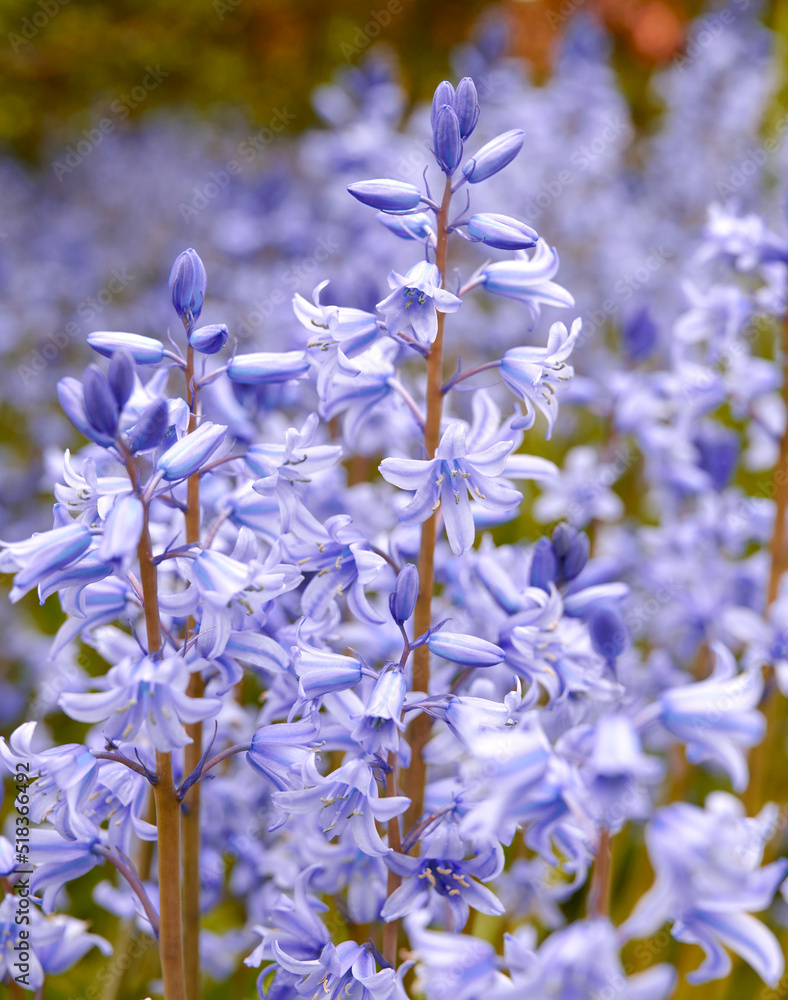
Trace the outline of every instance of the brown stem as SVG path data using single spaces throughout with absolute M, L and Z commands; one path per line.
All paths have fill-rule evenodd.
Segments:
M 200 924 L 200 856 L 201 842 L 200 823 L 201 787 L 199 781 L 184 795 L 181 833 L 183 870 L 183 937 L 187 1000 L 199 1000 L 200 986 L 200 965 L 199 946 Z M 185 514 L 185 532 L 187 544 L 200 542 L 200 474 L 194 474 L 187 480 L 187 504 Z M 202 755 L 202 722 L 186 725 L 186 731 L 192 742 L 184 747 L 184 774 L 189 776 L 197 766 Z M 193 384 L 194 368 L 194 349 L 189 345 L 185 373 L 187 398 L 190 409 L 188 433 L 192 433 L 197 427 L 197 387 Z M 201 697 L 204 692 L 204 682 L 199 671 L 190 676 L 187 694 L 191 697 Z M 197 622 L 190 616 L 187 622 L 187 634 L 193 633 Z
M 157 828 L 160 933 L 159 942 L 165 1000 L 185 1000 L 182 930 L 180 840 L 180 803 L 175 794 L 171 754 L 156 751 L 156 768 L 159 779 L 154 788 Z M 158 601 L 157 572 L 152 556 L 152 547 L 149 529 L 149 513 L 146 505 L 142 535 L 138 547 L 141 586 L 143 593 L 148 649 L 150 656 L 159 653 L 162 644 Z
M 593 868 L 592 880 L 588 898 L 588 916 L 597 918 L 607 916 L 609 912 L 611 876 L 611 845 L 612 839 L 609 832 L 606 828 L 601 828 L 599 844 Z
M 429 458 L 433 458 L 440 438 L 443 397 L 443 345 L 445 313 L 437 312 L 437 335 L 427 358 L 427 413 L 424 434 L 424 444 Z M 426 767 L 422 752 L 429 738 L 432 721 L 430 716 L 422 712 L 417 715 L 410 727 L 411 766 L 404 774 L 405 791 L 412 801 L 405 815 L 405 830 L 411 829 L 419 819 L 423 810 Z M 434 583 L 434 552 L 436 540 L 436 518 L 434 513 L 422 526 L 418 565 L 420 589 L 414 616 L 415 636 L 423 634 L 431 626 Z M 447 225 L 451 194 L 451 179 L 447 179 L 437 223 L 436 264 L 441 276 L 442 288 L 445 284 L 448 237 Z M 414 650 L 413 677 L 413 690 L 428 692 L 430 675 L 429 650 L 426 644 Z
M 389 922 L 384 925 L 382 947 L 382 954 L 392 967 L 396 967 L 399 920 Z M 402 848 L 399 817 L 393 817 L 388 824 L 388 846 L 400 854 Z M 391 769 L 386 776 L 386 796 L 393 796 L 397 794 L 396 787 L 396 763 L 397 755 L 393 752 L 389 752 L 388 761 Z M 402 878 L 389 869 L 387 881 L 387 899 L 399 886 Z

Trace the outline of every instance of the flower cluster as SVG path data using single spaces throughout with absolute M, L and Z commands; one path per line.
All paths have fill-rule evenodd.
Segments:
M 538 213 L 501 214 L 495 195 L 540 143 L 508 121 L 490 135 L 472 77 L 437 86 L 429 118 L 431 157 L 423 184 L 384 175 L 348 183 L 347 212 L 374 210 L 360 225 L 384 265 L 369 288 L 319 280 L 310 298 L 297 293 L 276 337 L 244 350 L 247 332 L 221 322 L 196 325 L 212 309 L 208 267 L 191 247 L 175 259 L 168 286 L 178 330 L 170 338 L 100 329 L 86 337 L 98 360 L 57 383 L 61 408 L 86 443 L 49 459 L 58 476 L 50 526 L 0 549 L 0 570 L 13 576 L 10 601 L 57 596 L 65 617 L 47 653 L 53 674 L 81 647 L 98 670 L 71 669 L 55 700 L 83 742 L 59 745 L 30 721 L 0 741 L 3 767 L 30 766 L 31 976 L 17 985 L 31 991 L 105 942 L 68 913 L 71 884 L 107 865 L 94 902 L 158 943 L 165 1000 L 198 1000 L 202 973 L 220 981 L 244 965 L 255 970 L 260 998 L 328 997 L 390 998 L 621 997 L 668 1000 L 680 978 L 668 962 L 629 963 L 630 946 L 669 925 L 676 942 L 700 945 L 707 957 L 687 980 L 702 983 L 729 975 L 732 951 L 772 986 L 784 975 L 784 958 L 767 920 L 788 864 L 767 854 L 779 819 L 766 803 L 768 715 L 786 685 L 784 481 L 759 503 L 734 484 L 746 419 L 748 469 L 768 469 L 786 449 L 780 360 L 750 329 L 782 314 L 788 253 L 781 236 L 726 207 L 715 206 L 683 289 L 688 305 L 669 318 L 642 305 L 621 327 L 621 352 L 611 352 L 594 317 L 576 317 L 575 298 L 558 280 L 559 254 L 540 234 Z M 642 827 L 654 878 L 650 890 L 633 875 L 611 904 L 618 844 Z M 18 942 L 10 898 L 19 880 L 9 839 L 0 839 L 0 938 L 12 951 Z M 686 800 L 686 772 L 696 766 L 750 799 L 712 792 L 702 807 Z M 574 422 L 605 425 L 606 439 L 581 434 L 565 454 L 544 444 Z M 233 923 L 217 934 L 205 919 L 219 910 Z M 576 53 L 590 79 L 590 54 Z M 16 979 L 6 957 L 0 978 Z

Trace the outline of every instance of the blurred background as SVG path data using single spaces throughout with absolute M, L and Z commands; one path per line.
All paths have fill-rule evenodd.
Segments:
M 178 252 L 193 245 L 206 263 L 209 285 L 203 323 L 226 322 L 244 350 L 274 349 L 298 335 L 290 300 L 330 277 L 329 301 L 369 309 L 383 296 L 388 268 L 407 269 L 414 247 L 383 234 L 372 213 L 348 198 L 348 182 L 385 175 L 418 182 L 430 159 L 427 104 L 439 80 L 471 74 L 479 87 L 482 115 L 473 148 L 509 128 L 524 128 L 527 145 L 514 165 L 490 183 L 484 209 L 519 215 L 561 252 L 560 281 L 574 294 L 590 342 L 577 352 L 576 406 L 563 408 L 558 432 L 542 453 L 560 463 L 569 445 L 601 436 L 583 396 L 591 344 L 598 369 L 613 352 L 636 364 L 636 339 L 650 338 L 666 356 L 672 324 L 687 306 L 681 280 L 690 272 L 712 201 L 763 214 L 775 231 L 785 234 L 788 116 L 788 3 L 737 0 L 712 5 L 674 0 L 517 0 L 491 5 L 477 0 L 287 0 L 0 0 L 1 39 L 0 164 L 0 538 L 16 540 L 51 524 L 51 491 L 65 447 L 82 444 L 57 407 L 55 382 L 91 361 L 84 339 L 91 330 L 125 330 L 164 338 L 174 321 L 166 285 L 170 267 Z M 57 713 L 58 685 L 47 682 L 49 641 L 63 616 L 55 600 L 41 608 L 33 594 L 15 608 L 0 600 L 0 732 L 9 732 L 22 718 L 44 720 L 60 740 L 81 739 L 82 730 Z M 740 479 L 754 494 L 758 474 L 774 462 L 753 420 Z M 50 996 L 79 998 L 102 962 L 97 956 L 64 978 Z M 471 346 L 485 307 L 470 304 L 458 319 L 459 337 Z M 209 996 L 253 996 L 253 975 L 242 969 L 231 988 L 219 985 Z M 58 684 L 98 669 L 84 652 L 74 664 L 58 662 Z M 499 302 L 500 329 L 525 330 L 519 304 Z M 218 933 L 238 915 L 219 911 L 211 927 Z M 92 884 L 86 879 L 75 911 L 87 911 Z M 215 946 L 217 968 L 229 943 L 226 936 Z M 541 528 L 519 524 L 524 537 L 536 537 Z

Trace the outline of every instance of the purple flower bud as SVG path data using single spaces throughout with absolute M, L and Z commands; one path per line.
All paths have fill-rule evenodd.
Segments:
M 127 567 L 137 550 L 144 524 L 144 508 L 142 503 L 137 497 L 129 495 L 120 498 L 116 501 L 105 522 L 104 533 L 98 552 L 99 558 L 105 562 Z
M 299 694 L 303 700 L 310 701 L 330 693 L 349 689 L 358 683 L 361 677 L 361 665 L 358 660 L 344 655 L 314 648 L 302 642 L 299 646 L 293 646 L 293 660 L 295 672 L 299 679 Z
M 101 331 L 88 334 L 87 343 L 98 353 L 110 359 L 117 350 L 124 349 L 130 353 L 136 363 L 144 365 L 157 364 L 162 361 L 164 353 L 164 345 L 152 338 L 132 333 L 120 332 Z
M 564 559 L 570 550 L 572 542 L 577 534 L 577 529 L 564 522 L 560 522 L 553 531 L 551 541 L 554 552 L 558 559 Z
M 577 577 L 588 561 L 590 550 L 590 544 L 588 536 L 583 532 L 578 532 L 573 539 L 566 555 L 561 562 L 561 576 L 566 581 L 570 581 Z
M 223 324 L 215 324 L 198 328 L 189 334 L 189 344 L 196 350 L 205 354 L 214 354 L 221 350 L 227 341 L 229 335 L 227 326 Z
M 134 359 L 128 350 L 122 348 L 114 352 L 107 374 L 107 379 L 117 402 L 119 408 L 123 408 L 133 392 L 135 371 Z
M 539 238 L 535 230 L 523 223 L 504 215 L 483 213 L 475 215 L 468 222 L 468 232 L 474 241 L 483 242 L 488 245 L 499 249 L 508 250 L 526 249 L 535 246 Z
M 96 365 L 89 365 L 83 375 L 84 411 L 89 422 L 96 431 L 110 439 L 114 439 L 118 417 L 118 406 L 113 392 L 103 372 Z
M 549 593 L 549 584 L 556 582 L 558 574 L 558 564 L 552 544 L 548 538 L 542 536 L 536 544 L 531 565 L 530 584 Z
M 475 156 L 470 158 L 463 167 L 463 174 L 470 183 L 478 183 L 485 180 L 498 172 L 511 162 L 518 154 L 523 144 L 525 134 L 522 130 L 516 129 L 501 134 L 482 147 Z
M 158 468 L 167 482 L 185 479 L 197 472 L 223 441 L 228 427 L 207 421 L 202 426 L 171 446 L 159 459 Z
M 425 213 L 419 213 L 398 217 L 383 213 L 379 213 L 377 217 L 380 222 L 395 235 L 404 240 L 411 240 L 424 241 L 429 238 L 431 231 L 429 216 Z
M 229 363 L 227 371 L 228 378 L 234 382 L 248 384 L 269 384 L 285 382 L 303 376 L 309 368 L 309 362 L 304 351 L 289 351 L 291 352 L 274 353 L 260 352 L 236 357 Z
M 626 623 L 617 608 L 611 604 L 602 604 L 593 609 L 587 622 L 592 645 L 595 651 L 612 667 L 618 657 L 627 647 L 629 640 L 629 633 Z
M 449 81 L 443 80 L 437 87 L 434 94 L 431 111 L 431 127 L 434 130 L 438 113 L 443 106 L 447 105 L 453 108 L 455 99 L 455 91 L 453 86 Z
M 57 387 L 58 399 L 63 410 L 69 419 L 86 438 L 104 446 L 112 444 L 113 438 L 97 431 L 88 420 L 85 411 L 83 385 L 76 379 L 70 376 L 59 380 Z
M 419 586 L 418 572 L 415 565 L 407 562 L 398 575 L 394 591 L 390 597 L 390 611 L 395 622 L 400 625 L 405 623 L 413 613 L 418 596 Z
M 164 438 L 169 428 L 169 413 L 166 401 L 162 399 L 157 399 L 144 410 L 129 433 L 129 447 L 132 453 L 144 452 L 158 446 Z
M 204 265 L 195 250 L 190 248 L 179 255 L 174 263 L 169 280 L 169 287 L 174 308 L 186 327 L 190 329 L 201 313 L 205 295 L 207 280 Z
M 467 139 L 473 131 L 478 121 L 480 110 L 478 103 L 477 87 L 471 77 L 465 77 L 459 81 L 456 91 L 455 98 L 452 104 L 458 119 L 462 140 Z
M 414 185 L 400 181 L 382 178 L 356 182 L 348 186 L 347 190 L 358 200 L 364 204 L 384 212 L 402 212 L 409 211 L 417 207 L 421 200 L 421 192 Z
M 498 646 L 486 640 L 470 635 L 457 633 L 439 632 L 430 637 L 427 644 L 431 652 L 449 661 L 460 664 L 477 667 L 488 667 L 502 662 L 505 657 L 504 651 Z
M 642 306 L 623 323 L 622 330 L 623 345 L 627 355 L 633 362 L 644 362 L 653 352 L 658 342 L 658 332 L 657 327 L 649 312 L 648 307 Z
M 462 158 L 463 146 L 458 119 L 454 109 L 448 105 L 444 105 L 438 110 L 433 128 L 433 142 L 435 155 L 442 170 L 449 176 L 453 174 Z

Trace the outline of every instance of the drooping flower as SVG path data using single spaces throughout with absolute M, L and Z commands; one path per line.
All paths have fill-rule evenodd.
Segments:
M 784 972 L 784 958 L 777 939 L 765 925 L 750 914 L 768 908 L 788 869 L 788 859 L 784 858 L 760 868 L 765 843 L 774 835 L 777 806 L 767 805 L 755 819 L 746 818 L 741 802 L 728 793 L 714 792 L 707 797 L 704 809 L 688 803 L 674 803 L 659 810 L 645 830 L 650 860 L 657 876 L 651 889 L 640 899 L 628 920 L 618 929 L 621 941 L 653 934 L 668 919 L 673 922 L 673 935 L 680 941 L 701 945 L 706 957 L 701 966 L 686 977 L 694 984 L 726 977 L 732 968 L 726 947 L 746 960 L 768 984 L 775 986 Z
M 472 546 L 475 535 L 471 498 L 483 507 L 496 511 L 512 510 L 522 500 L 522 494 L 510 487 L 506 479 L 500 479 L 513 446 L 513 441 L 501 442 L 479 452 L 468 454 L 465 425 L 455 421 L 444 431 L 433 460 L 419 460 L 387 457 L 380 465 L 381 473 L 387 481 L 404 490 L 414 491 L 414 497 L 401 512 L 400 519 L 403 524 L 417 524 L 429 519 L 441 504 L 449 542 L 454 553 L 461 554 Z
M 393 290 L 389 296 L 377 304 L 377 309 L 384 315 L 389 332 L 393 335 L 410 332 L 420 344 L 429 347 L 436 338 L 438 326 L 436 313 L 455 313 L 463 303 L 460 298 L 441 287 L 441 276 L 436 265 L 424 260 L 412 266 L 404 277 L 392 270 L 389 275 L 388 284 Z

